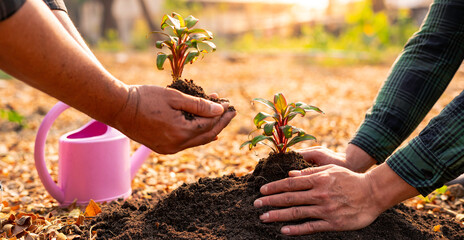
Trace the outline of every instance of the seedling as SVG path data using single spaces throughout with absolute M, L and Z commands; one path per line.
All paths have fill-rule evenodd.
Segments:
M 258 131 L 262 130 L 263 134 L 257 136 L 250 140 L 243 143 L 240 147 L 241 148 L 247 145 L 250 150 L 259 143 L 269 146 L 274 152 L 283 153 L 287 152 L 289 147 L 306 140 L 317 140 L 314 136 L 308 134 L 302 129 L 291 126 L 288 123 L 298 115 L 305 116 L 307 112 L 314 111 L 318 113 L 324 113 L 317 107 L 300 102 L 287 104 L 287 101 L 282 93 L 278 93 L 274 95 L 274 102 L 272 102 L 262 98 L 255 98 L 252 100 L 261 103 L 273 110 L 273 114 L 269 114 L 264 112 L 259 112 L 254 118 L 254 123 L 257 129 L 254 131 Z M 264 141 L 269 141 L 271 145 L 265 143 Z M 267 119 L 272 119 L 271 121 L 267 121 Z
M 169 60 L 172 71 L 173 82 L 181 78 L 184 67 L 187 63 L 193 63 L 201 55 L 205 53 L 214 52 L 216 48 L 215 44 L 209 40 L 213 39 L 213 35 L 209 30 L 193 28 L 197 23 L 198 19 L 190 15 L 184 19 L 180 14 L 173 13 L 170 15 L 164 15 L 161 24 L 161 28 L 163 31 L 171 30 L 167 33 L 160 31 L 155 31 L 152 33 L 158 33 L 166 36 L 170 39 L 155 42 L 158 49 L 166 47 L 170 50 L 170 53 L 158 52 L 156 64 L 159 70 L 164 70 L 163 66 L 167 58 Z

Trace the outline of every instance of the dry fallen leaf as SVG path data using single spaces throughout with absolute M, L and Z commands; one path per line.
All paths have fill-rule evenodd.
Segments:
M 84 215 L 89 217 L 93 217 L 97 215 L 97 214 L 101 212 L 101 209 L 95 201 L 91 199 L 85 210 L 85 211 Z
M 436 232 L 441 232 L 441 225 L 436 225 L 433 227 L 433 231 Z

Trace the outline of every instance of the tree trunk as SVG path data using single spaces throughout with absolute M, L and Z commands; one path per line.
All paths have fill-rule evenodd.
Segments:
M 375 13 L 378 12 L 382 11 L 386 9 L 386 6 L 384 0 L 372 0 L 372 8 Z
M 148 26 L 150 31 L 160 30 L 155 24 L 152 19 L 151 16 L 151 15 L 144 0 L 139 0 L 139 2 L 143 15 L 144 18 Z
M 156 25 L 148 8 L 146 4 L 145 0 L 138 0 L 140 7 L 142 11 L 143 16 L 149 28 L 150 32 L 153 31 L 159 31 L 162 29 L 157 25 Z M 157 34 L 152 34 L 150 38 L 153 41 L 161 40 L 162 39 L 161 35 Z
M 101 29 L 101 34 L 103 38 L 106 38 L 107 34 L 107 32 L 111 29 L 112 29 L 117 32 L 117 24 L 112 12 L 112 8 L 114 1 L 115 0 L 100 0 L 103 6 L 103 13 Z

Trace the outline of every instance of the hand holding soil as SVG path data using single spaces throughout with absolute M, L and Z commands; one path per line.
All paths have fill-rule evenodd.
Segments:
M 129 137 L 145 145 L 160 154 L 172 154 L 187 148 L 206 144 L 216 139 L 218 134 L 225 128 L 236 114 L 236 112 L 227 112 L 223 114 L 228 107 L 228 103 L 219 104 L 203 99 L 190 96 L 173 89 L 145 85 L 143 86 L 134 86 L 130 87 L 130 93 L 126 104 L 123 110 L 115 117 L 115 126 Z M 186 120 L 181 111 L 189 112 L 198 116 L 193 120 Z

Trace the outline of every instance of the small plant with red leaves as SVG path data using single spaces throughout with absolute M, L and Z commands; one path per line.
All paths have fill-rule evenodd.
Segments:
M 159 52 L 157 56 L 156 65 L 159 70 L 163 70 L 163 65 L 168 58 L 172 71 L 173 82 L 181 78 L 184 67 L 187 63 L 192 63 L 202 54 L 215 51 L 216 47 L 214 43 L 210 41 L 213 37 L 213 34 L 209 30 L 193 28 L 197 23 L 198 19 L 190 15 L 184 19 L 180 14 L 173 13 L 170 15 L 164 15 L 161 24 L 161 29 L 164 31 L 170 30 L 166 33 L 161 31 L 155 31 L 152 33 L 158 33 L 167 36 L 167 40 L 156 41 L 156 47 L 159 49 L 166 47 L 170 50 L 170 53 Z
M 282 93 L 278 93 L 274 95 L 274 102 L 269 101 L 261 98 L 256 98 L 252 101 L 260 102 L 273 110 L 273 114 L 269 114 L 264 112 L 259 112 L 254 118 L 254 123 L 257 129 L 255 131 L 263 130 L 263 134 L 256 136 L 252 139 L 243 143 L 240 147 L 241 148 L 247 145 L 250 150 L 259 143 L 266 145 L 272 148 L 274 152 L 283 153 L 287 152 L 289 147 L 290 147 L 297 143 L 307 140 L 317 140 L 314 136 L 308 134 L 302 129 L 289 125 L 289 122 L 298 115 L 305 116 L 307 112 L 314 111 L 318 113 L 324 113 L 317 107 L 300 102 L 287 104 L 287 101 Z M 271 143 L 271 145 L 264 143 L 265 140 Z

